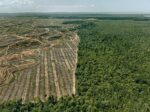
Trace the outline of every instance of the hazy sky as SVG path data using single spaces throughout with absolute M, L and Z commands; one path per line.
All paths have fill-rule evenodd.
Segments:
M 134 13 L 132 12 L 141 13 L 149 13 L 150 11 L 150 0 L 0 0 L 0 13 L 15 12 L 127 12 Z

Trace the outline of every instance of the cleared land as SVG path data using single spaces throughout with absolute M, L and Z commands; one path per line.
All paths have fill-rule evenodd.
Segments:
M 70 31 L 67 29 L 76 27 L 75 25 L 63 24 L 63 20 L 49 19 L 34 19 L 34 20 L 26 18 L 18 18 L 20 19 L 12 18 L 1 18 L 0 37 L 0 103 L 6 102 L 12 100 L 17 100 L 22 99 L 24 102 L 40 100 L 44 101 L 50 96 L 55 96 L 59 98 L 63 96 L 70 96 L 75 94 L 75 72 L 77 60 L 77 48 L 79 40 L 78 36 L 75 31 Z

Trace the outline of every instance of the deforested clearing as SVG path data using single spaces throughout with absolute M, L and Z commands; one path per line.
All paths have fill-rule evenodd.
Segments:
M 8 18 L 5 20 L 1 21 L 0 34 L 0 94 L 0 104 L 9 101 L 17 101 L 22 99 L 23 103 L 28 102 L 35 102 L 39 100 L 45 101 L 51 96 L 57 97 L 58 99 L 64 96 L 71 96 L 75 94 L 75 73 L 77 61 L 77 54 L 79 39 L 76 31 L 68 30 L 79 26 L 75 25 L 63 24 L 64 20 L 48 19 L 40 19 L 42 18 L 37 19 L 25 18 L 27 19 L 21 18 Z M 5 23 L 9 23 L 6 25 Z

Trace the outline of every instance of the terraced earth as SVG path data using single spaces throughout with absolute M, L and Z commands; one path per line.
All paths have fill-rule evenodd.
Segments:
M 79 38 L 76 32 L 70 31 L 67 29 L 65 29 L 65 32 L 63 28 L 57 29 L 63 26 L 62 21 L 57 22 L 55 23 L 51 20 L 47 19 L 48 20 L 36 20 L 36 22 L 31 20 L 27 21 L 28 29 L 27 33 L 21 34 L 22 30 L 17 32 L 10 32 L 12 28 L 17 28 L 13 25 L 18 24 L 17 19 L 8 31 L 7 27 L 3 28 L 5 32 L 1 32 L 1 36 L 7 36 L 6 40 L 0 40 L 2 46 L 0 47 L 1 52 L 8 52 L 1 55 L 0 60 L 0 71 L 4 68 L 11 68 L 18 69 L 8 75 L 8 70 L 1 73 L 1 77 L 5 78 L 10 81 L 4 81 L 5 83 L 0 85 L 0 103 L 6 102 L 11 100 L 14 101 L 22 99 L 23 102 L 35 101 L 40 100 L 44 101 L 50 96 L 55 96 L 60 99 L 63 96 L 71 96 L 76 93 L 75 88 L 75 72 L 77 60 L 77 47 L 79 42 Z M 18 39 L 27 39 L 23 45 L 25 44 L 25 47 L 22 47 L 20 42 L 17 41 L 15 45 L 10 44 L 8 40 L 14 38 L 9 36 L 11 35 Z M 45 45 L 42 44 L 34 46 L 34 43 L 39 41 Z M 20 23 L 19 28 L 23 27 L 24 23 Z M 19 57 L 11 59 L 11 55 L 13 57 L 14 55 Z M 11 19 L 6 21 L 12 23 L 13 23 Z M 33 62 L 37 62 L 34 64 L 29 64 L 29 62 Z M 25 55 L 21 52 L 26 52 Z M 4 77 L 4 73 L 7 73 L 5 76 Z M 25 22 L 22 19 L 21 22 Z M 61 36 L 57 36 L 58 33 Z M 33 56 L 33 52 L 37 52 L 34 54 Z M 4 59 L 3 57 L 9 57 Z M 72 27 L 71 25 L 67 28 Z M 36 29 L 37 32 L 35 32 L 35 27 Z M 33 40 L 31 41 L 28 43 L 29 40 Z M 12 45 L 14 47 L 11 49 Z M 51 29 L 50 26 L 53 26 Z M 33 41 L 34 37 L 34 42 Z

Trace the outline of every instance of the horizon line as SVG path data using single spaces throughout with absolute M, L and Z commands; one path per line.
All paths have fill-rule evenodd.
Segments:
M 27 12 L 26 11 L 22 12 L 0 12 L 0 14 L 26 14 L 24 13 L 28 14 L 32 13 L 35 14 L 33 13 L 37 14 L 41 14 L 39 13 L 44 14 L 64 14 L 62 13 L 67 14 L 72 14 L 70 13 L 75 14 L 139 14 L 137 15 L 144 14 L 150 14 L 150 12 L 33 12 L 35 11 L 31 12 Z

